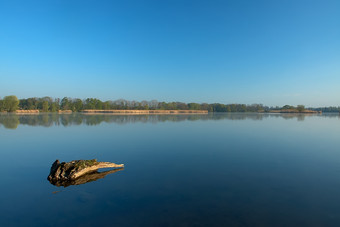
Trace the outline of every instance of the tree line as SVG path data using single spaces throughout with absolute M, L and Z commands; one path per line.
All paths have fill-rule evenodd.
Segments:
M 158 102 L 157 100 L 145 101 L 131 101 L 120 99 L 113 101 L 104 101 L 94 98 L 81 99 L 65 97 L 61 99 L 48 97 L 36 98 L 36 97 L 19 100 L 16 96 L 12 95 L 11 96 L 7 96 L 2 99 L 0 97 L 0 112 L 6 111 L 9 112 L 13 112 L 17 110 L 38 110 L 41 112 L 57 112 L 60 110 L 70 110 L 74 112 L 80 112 L 86 109 L 109 110 L 109 109 L 130 110 L 206 110 L 210 112 L 268 112 L 272 110 L 293 109 L 300 111 L 306 108 L 302 105 L 298 105 L 297 107 L 289 105 L 272 107 L 265 106 L 261 104 L 253 104 L 249 105 L 243 104 L 228 104 L 214 103 L 210 104 L 206 103 L 194 103 L 172 102 Z M 308 108 L 314 110 L 321 110 L 324 112 L 340 112 L 340 107 L 324 107 L 322 108 Z

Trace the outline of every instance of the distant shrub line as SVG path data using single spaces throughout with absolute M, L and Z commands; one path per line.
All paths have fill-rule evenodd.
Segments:
M 41 112 L 57 112 L 60 110 L 70 110 L 74 112 L 80 112 L 86 109 L 89 110 L 206 110 L 210 112 L 269 112 L 273 110 L 291 109 L 295 109 L 302 112 L 305 108 L 303 105 L 294 106 L 286 105 L 282 107 L 270 107 L 259 104 L 253 104 L 249 105 L 243 104 L 228 104 L 214 103 L 210 104 L 206 103 L 194 103 L 172 102 L 158 102 L 157 100 L 147 101 L 131 101 L 120 99 L 113 101 L 104 101 L 94 98 L 81 99 L 77 98 L 71 98 L 65 97 L 61 99 L 57 98 L 54 99 L 50 97 L 19 99 L 13 95 L 11 96 L 7 96 L 0 100 L 0 112 L 6 111 L 9 112 L 13 112 L 17 110 L 38 110 Z M 321 107 L 319 108 L 309 108 L 307 109 L 325 112 L 340 112 L 340 107 Z

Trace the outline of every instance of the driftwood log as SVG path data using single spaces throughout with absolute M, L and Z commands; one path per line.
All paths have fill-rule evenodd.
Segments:
M 54 185 L 67 187 L 65 186 L 73 185 L 82 184 L 99 179 L 104 177 L 108 174 L 122 170 L 125 164 L 118 164 L 107 162 L 99 162 L 95 159 L 92 160 L 76 160 L 69 162 L 61 162 L 57 160 L 52 164 L 49 176 L 46 178 Z M 103 172 L 98 172 L 98 169 L 102 168 L 120 168 L 114 170 Z

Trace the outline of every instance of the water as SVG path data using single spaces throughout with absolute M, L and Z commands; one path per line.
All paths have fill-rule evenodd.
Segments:
M 37 115 L 11 115 L 1 114 L 0 119 L 0 166 L 1 176 L 0 199 L 0 226 L 86 226 L 101 225 L 134 226 L 340 226 L 340 115 L 244 114 L 171 115 L 114 116 L 110 115 L 84 115 L 80 114 L 64 115 L 43 114 Z M 89 183 L 65 187 L 57 187 L 49 183 L 47 179 L 51 165 L 56 159 L 66 161 L 94 158 L 99 160 L 125 164 L 124 170 L 109 174 L 103 178 Z

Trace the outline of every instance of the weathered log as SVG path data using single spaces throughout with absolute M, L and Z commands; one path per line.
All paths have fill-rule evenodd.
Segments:
M 99 162 L 95 159 L 91 160 L 76 160 L 69 162 L 64 162 L 60 163 L 58 159 L 52 164 L 51 168 L 50 173 L 47 179 L 54 185 L 61 185 L 68 184 L 67 182 L 75 181 L 77 179 L 87 174 L 91 173 L 92 175 L 96 173 L 98 169 L 105 168 L 123 168 L 125 164 L 118 164 L 107 162 Z

